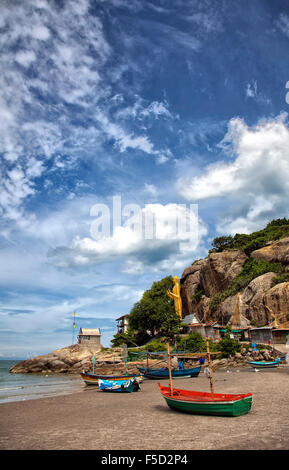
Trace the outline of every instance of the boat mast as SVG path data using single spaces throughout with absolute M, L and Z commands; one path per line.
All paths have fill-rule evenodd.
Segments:
M 214 393 L 213 382 L 211 366 L 210 348 L 209 347 L 209 339 L 210 338 L 206 337 L 207 354 L 208 364 L 209 376 L 210 384 L 211 396 L 214 401 Z
M 173 384 L 172 380 L 171 365 L 171 357 L 170 353 L 169 344 L 167 343 L 168 360 L 169 373 L 170 385 L 170 390 L 172 396 L 173 394 Z

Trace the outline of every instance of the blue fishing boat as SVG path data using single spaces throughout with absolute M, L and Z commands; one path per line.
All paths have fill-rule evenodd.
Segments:
M 109 375 L 104 375 L 100 374 L 88 373 L 83 371 L 80 374 L 86 385 L 92 385 L 97 386 L 99 381 L 99 380 L 116 381 L 126 381 L 131 379 L 135 379 L 139 382 L 143 381 L 142 380 L 142 376 L 139 374 L 131 374 Z
M 280 362 L 280 358 L 278 358 L 274 361 L 246 361 L 247 364 L 254 368 L 263 368 L 261 369 L 268 368 L 274 368 L 278 367 Z
M 144 378 L 153 379 L 165 379 L 169 378 L 169 370 L 164 368 L 156 369 L 142 367 L 138 367 L 139 373 L 143 374 Z M 201 365 L 197 367 L 184 369 L 180 369 L 172 370 L 171 373 L 173 378 L 182 378 L 197 377 L 199 374 L 201 369 Z
M 140 388 L 138 382 L 135 380 L 120 380 L 116 381 L 104 380 L 100 380 L 98 381 L 99 385 L 99 389 L 106 392 L 120 392 L 129 393 L 138 391 Z

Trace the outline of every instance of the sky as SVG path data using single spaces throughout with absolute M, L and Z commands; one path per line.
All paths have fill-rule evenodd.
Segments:
M 288 217 L 289 173 L 289 3 L 279 0 L 73 0 L 68 2 L 57 0 L 0 0 L 0 181 L 0 358 L 24 358 L 47 353 L 75 342 L 79 328 L 101 328 L 103 346 L 109 346 L 116 329 L 116 318 L 128 313 L 153 282 L 169 275 L 181 277 L 183 270 L 195 260 L 206 256 L 214 238 L 223 235 L 252 232 L 263 228 L 273 218 Z M 181 231 L 180 222 L 185 220 L 187 229 Z M 77 326 L 73 330 L 73 311 Z

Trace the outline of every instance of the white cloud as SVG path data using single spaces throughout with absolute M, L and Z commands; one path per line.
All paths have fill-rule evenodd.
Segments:
M 281 13 L 277 22 L 277 25 L 285 35 L 289 38 L 289 16 L 285 13 Z
M 140 113 L 140 115 L 144 117 L 153 116 L 157 119 L 161 116 L 161 117 L 165 117 L 171 119 L 175 118 L 174 117 L 169 110 L 169 106 L 167 102 L 165 101 L 163 102 L 153 101 L 147 108 L 143 109 Z
M 202 174 L 189 180 L 182 178 L 178 180 L 178 187 L 181 194 L 188 200 L 197 201 L 213 198 L 221 198 L 229 203 L 231 212 L 218 226 L 219 231 L 228 231 L 233 234 L 237 231 L 249 231 L 269 218 L 277 214 L 286 215 L 288 211 L 289 183 L 289 161 L 288 157 L 289 139 L 289 130 L 286 124 L 286 115 L 282 115 L 277 118 L 261 122 L 250 128 L 241 118 L 235 118 L 230 121 L 227 133 L 221 144 L 224 150 L 227 150 L 232 159 L 219 162 L 206 167 Z M 239 214 L 242 209 L 243 214 Z
M 217 11 L 215 11 L 207 9 L 207 4 L 206 7 L 204 7 L 208 10 L 205 12 L 199 12 L 195 13 L 192 15 L 187 15 L 186 18 L 187 21 L 192 22 L 196 25 L 200 27 L 201 33 L 209 33 L 211 34 L 215 32 L 219 32 L 223 30 L 223 27 L 222 22 L 218 15 Z
M 252 83 L 247 83 L 246 94 L 247 97 L 252 97 L 250 98 L 256 97 L 257 93 L 257 84 L 256 80 L 251 84 Z
M 175 264 L 175 258 L 179 258 L 183 266 L 188 254 L 193 257 L 193 253 L 200 249 L 203 237 L 207 234 L 207 230 L 203 222 L 198 220 L 195 210 L 184 205 L 169 204 L 165 205 L 159 204 L 147 204 L 140 212 L 136 212 L 121 226 L 117 226 L 110 236 L 105 235 L 103 238 L 95 239 L 87 237 L 82 238 L 75 236 L 69 247 L 62 246 L 50 251 L 54 263 L 61 268 L 80 267 L 103 263 L 109 261 L 118 261 L 125 257 L 125 261 L 121 268 L 123 272 L 132 274 L 143 272 L 146 267 L 153 269 L 168 269 L 170 264 Z
M 50 32 L 49 32 L 48 28 L 41 24 L 34 25 L 31 31 L 31 36 L 36 39 L 43 41 L 47 40 L 50 36 Z
M 16 53 L 15 58 L 16 62 L 25 67 L 32 65 L 30 64 L 36 60 L 36 56 L 34 52 L 30 50 L 21 50 Z
M 255 100 L 257 103 L 264 104 L 271 104 L 271 100 L 264 95 L 264 93 L 259 92 L 258 89 L 257 81 L 256 80 L 252 80 L 254 81 L 247 83 L 246 90 L 246 98 L 250 98 Z
M 151 184 L 145 183 L 144 192 L 149 194 L 153 197 L 157 197 L 159 192 L 158 191 L 158 190 L 155 185 Z

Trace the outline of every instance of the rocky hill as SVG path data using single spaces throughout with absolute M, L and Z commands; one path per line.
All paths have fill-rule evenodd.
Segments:
M 229 322 L 234 312 L 238 294 L 240 315 L 243 323 L 261 326 L 267 324 L 268 320 L 272 320 L 273 313 L 279 322 L 288 322 L 289 300 L 289 236 L 280 240 L 267 242 L 265 246 L 246 254 L 243 250 L 231 249 L 223 251 L 210 253 L 208 257 L 197 261 L 184 270 L 180 281 L 183 306 L 183 316 L 195 313 L 202 322 L 218 321 L 224 324 Z

